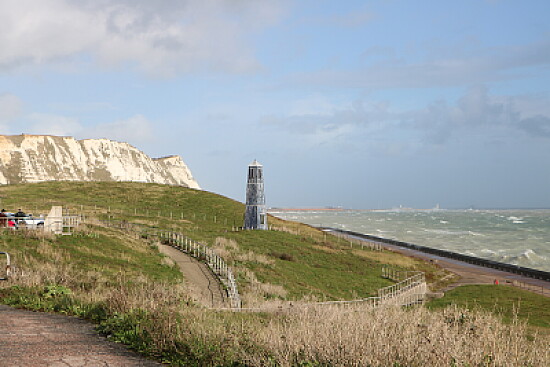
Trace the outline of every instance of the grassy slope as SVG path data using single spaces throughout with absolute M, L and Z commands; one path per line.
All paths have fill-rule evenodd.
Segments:
M 516 314 L 522 319 L 526 319 L 530 325 L 539 327 L 550 328 L 550 299 L 547 297 L 509 286 L 481 285 L 468 285 L 456 288 L 446 293 L 443 298 L 432 300 L 427 306 L 432 309 L 439 309 L 444 308 L 452 304 L 473 308 L 479 308 L 493 312 L 502 315 L 505 321 L 510 322 Z
M 14 255 L 14 262 L 22 269 L 36 269 L 40 279 L 31 281 L 32 271 L 20 278 L 26 285 L 37 284 L 34 288 L 18 286 L 0 290 L 0 302 L 39 310 L 63 312 L 100 321 L 100 331 L 144 354 L 180 366 L 201 365 L 240 366 L 253 355 L 265 358 L 259 365 L 277 365 L 276 360 L 286 365 L 334 365 L 323 357 L 323 352 L 337 350 L 334 343 L 348 334 L 352 340 L 347 345 L 364 341 L 356 350 L 362 351 L 374 344 L 373 351 L 386 350 L 388 342 L 394 342 L 388 350 L 396 350 L 383 361 L 395 361 L 395 365 L 429 365 L 407 362 L 422 348 L 440 348 L 443 352 L 436 359 L 448 357 L 447 342 L 452 335 L 463 345 L 464 337 L 474 340 L 466 350 L 478 345 L 476 337 L 469 328 L 464 335 L 440 313 L 426 313 L 426 319 L 439 316 L 445 339 L 431 335 L 423 324 L 434 326 L 432 321 L 419 321 L 412 310 L 385 310 L 399 313 L 383 321 L 375 317 L 380 313 L 360 312 L 362 316 L 371 315 L 359 325 L 385 325 L 375 328 L 375 336 L 356 333 L 357 314 L 342 324 L 341 319 L 350 312 L 332 314 L 308 321 L 292 315 L 219 313 L 181 305 L 190 304 L 180 287 L 173 286 L 182 278 L 176 268 L 167 265 L 155 249 L 116 230 L 93 227 L 72 236 L 25 238 L 23 231 L 0 234 L 0 250 L 7 250 Z M 428 270 L 431 278 L 435 277 L 438 270 L 425 263 L 387 252 L 364 251 L 329 237 L 325 240 L 323 233 L 307 226 L 271 219 L 271 223 L 286 231 L 263 231 L 231 232 L 231 225 L 242 223 L 243 204 L 209 193 L 157 185 L 114 183 L 45 183 L 0 187 L 1 204 L 10 211 L 22 207 L 24 211 L 45 212 L 54 204 L 64 204 L 87 213 L 126 219 L 181 231 L 198 240 L 213 243 L 218 236 L 238 241 L 240 253 L 252 251 L 269 259 L 268 263 L 235 257 L 233 266 L 254 270 L 260 280 L 285 285 L 292 299 L 312 294 L 327 298 L 349 298 L 365 295 L 387 283 L 379 277 L 380 264 L 391 264 L 398 267 Z M 511 330 L 513 338 L 497 339 L 501 332 L 495 332 L 494 345 L 506 345 L 519 334 Z M 299 338 L 311 334 L 312 327 L 328 322 L 313 340 Z M 441 300 L 458 303 L 475 297 L 470 294 Z M 483 353 L 479 358 L 459 365 L 486 365 Z M 522 335 L 515 349 L 532 348 Z M 496 320 L 488 322 L 489 331 L 502 329 Z M 496 296 L 484 291 L 476 294 L 479 299 Z M 378 335 L 385 332 L 393 337 L 376 342 Z M 409 339 L 417 335 L 412 351 L 406 347 Z M 315 344 L 319 348 L 308 354 L 301 352 Z M 388 321 L 399 319 L 394 333 Z M 320 337 L 334 335 L 323 342 L 316 343 Z M 351 359 L 355 361 L 367 354 L 362 352 Z M 508 301 L 500 297 L 498 307 Z M 283 334 L 270 337 L 277 329 Z M 412 317 L 406 328 L 402 322 Z M 73 295 L 63 294 L 68 287 Z M 138 212 L 151 214 L 148 219 Z M 56 285 L 52 288 L 43 288 L 49 284 Z M 488 333 L 481 332 L 484 341 Z M 453 360 L 444 365 L 456 365 Z M 538 310 L 528 312 L 532 317 Z M 246 278 L 239 281 L 246 286 Z M 288 345 L 292 352 L 282 348 Z
M 234 260 L 232 265 L 242 269 L 251 269 L 259 281 L 282 286 L 288 291 L 288 299 L 298 299 L 308 295 L 322 299 L 349 299 L 373 295 L 378 288 L 389 285 L 390 281 L 380 278 L 382 265 L 389 264 L 406 269 L 419 268 L 427 272 L 430 279 L 441 275 L 438 268 L 391 253 L 378 253 L 351 248 L 346 242 L 324 234 L 320 231 L 304 225 L 282 221 L 276 218 L 270 218 L 270 224 L 285 231 L 257 231 L 231 232 L 232 227 L 242 225 L 244 207 L 241 203 L 212 193 L 178 187 L 153 184 L 121 183 L 48 182 L 44 183 L 5 186 L 0 188 L 0 195 L 3 207 L 10 211 L 20 208 L 27 212 L 46 213 L 54 205 L 64 205 L 74 212 L 144 223 L 154 226 L 176 230 L 204 243 L 213 244 L 218 236 L 238 242 L 240 253 L 250 252 L 265 256 L 270 260 L 270 264 L 260 263 L 251 259 Z M 249 280 L 239 272 L 238 280 L 245 288 Z
M 42 270 L 46 271 L 57 268 L 71 268 L 71 273 L 77 277 L 80 273 L 82 279 L 87 279 L 107 283 L 115 283 L 122 276 L 129 280 L 138 277 L 146 278 L 151 281 L 178 282 L 182 280 L 182 276 L 177 267 L 170 266 L 156 248 L 149 246 L 142 242 L 119 236 L 116 231 L 98 227 L 93 228 L 93 232 L 85 233 L 81 232 L 71 236 L 39 236 L 17 232 L 5 231 L 0 231 L 0 247 L 11 255 L 13 264 L 22 271 L 31 270 Z M 86 288 L 85 283 L 81 286 Z

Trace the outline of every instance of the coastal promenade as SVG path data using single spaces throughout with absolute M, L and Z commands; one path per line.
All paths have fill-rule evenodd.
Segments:
M 495 280 L 502 285 L 510 285 L 525 289 L 545 296 L 550 297 L 550 282 L 542 279 L 538 279 L 519 274 L 470 263 L 447 257 L 442 256 L 403 246 L 396 244 L 391 244 L 384 241 L 377 241 L 359 233 L 328 228 L 324 230 L 337 233 L 361 241 L 378 243 L 386 249 L 395 252 L 411 257 L 434 263 L 446 270 L 458 275 L 459 279 L 442 290 L 444 292 L 462 285 L 473 284 L 494 284 Z

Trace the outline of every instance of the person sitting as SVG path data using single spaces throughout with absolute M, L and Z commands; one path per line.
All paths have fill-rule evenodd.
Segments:
M 18 209 L 18 212 L 14 215 L 17 219 L 15 220 L 17 224 L 19 221 L 18 217 L 19 218 L 25 218 L 26 216 L 26 214 L 20 209 Z

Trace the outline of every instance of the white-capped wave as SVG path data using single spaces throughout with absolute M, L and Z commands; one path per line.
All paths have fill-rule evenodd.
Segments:
M 450 222 L 443 220 L 438 221 L 442 224 L 447 224 Z

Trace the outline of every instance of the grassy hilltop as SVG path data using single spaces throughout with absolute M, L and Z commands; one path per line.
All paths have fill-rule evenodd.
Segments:
M 154 247 L 145 241 L 118 230 L 97 225 L 87 225 L 70 236 L 55 236 L 29 231 L 5 231 L 0 233 L 0 251 L 9 251 L 17 268 L 12 280 L 0 284 L 0 302 L 36 310 L 62 312 L 98 321 L 100 331 L 144 354 L 180 366 L 320 366 L 365 365 L 378 366 L 547 365 L 550 357 L 544 346 L 549 341 L 508 313 L 513 304 L 502 310 L 508 319 L 506 325 L 490 313 L 451 306 L 446 308 L 446 298 L 433 305 L 434 312 L 426 308 L 369 310 L 360 306 L 349 308 L 298 309 L 292 313 L 236 313 L 207 310 L 196 304 L 178 269 Z M 27 213 L 47 213 L 52 205 L 62 205 L 74 213 L 106 219 L 121 220 L 176 231 L 214 247 L 234 270 L 245 307 L 274 301 L 327 300 L 354 299 L 371 295 L 391 282 L 381 277 L 381 268 L 387 265 L 401 269 L 425 271 L 432 288 L 442 287 L 449 276 L 433 265 L 385 251 L 374 251 L 329 235 L 311 227 L 270 217 L 271 231 L 232 231 L 243 223 L 244 204 L 212 193 L 158 184 L 50 182 L 0 187 L 1 206 L 12 212 L 21 207 Z M 472 290 L 451 295 L 452 303 L 459 304 L 484 298 Z M 531 316 L 544 311 L 547 298 L 529 298 Z M 483 289 L 477 293 L 494 294 L 493 290 Z M 544 320 L 532 324 L 545 328 Z M 492 309 L 492 305 L 480 302 L 484 308 Z M 511 288 L 510 295 L 519 295 Z
M 153 227 L 174 230 L 216 248 L 237 271 L 238 281 L 246 293 L 246 288 L 251 282 L 264 284 L 265 294 L 255 294 L 261 298 L 280 298 L 296 300 L 305 296 L 326 300 L 351 299 L 375 295 L 377 289 L 392 284 L 381 276 L 381 269 L 385 264 L 405 269 L 427 271 L 429 281 L 443 277 L 443 272 L 436 267 L 394 253 L 365 250 L 344 240 L 331 236 L 311 227 L 270 217 L 269 222 L 275 231 L 231 231 L 235 227 L 243 226 L 244 204 L 213 193 L 185 188 L 155 184 L 98 182 L 94 183 L 64 182 L 49 182 L 35 184 L 13 185 L 0 188 L 2 205 L 10 210 L 21 208 L 26 212 L 47 213 L 52 205 L 62 205 L 74 213 L 144 224 Z

